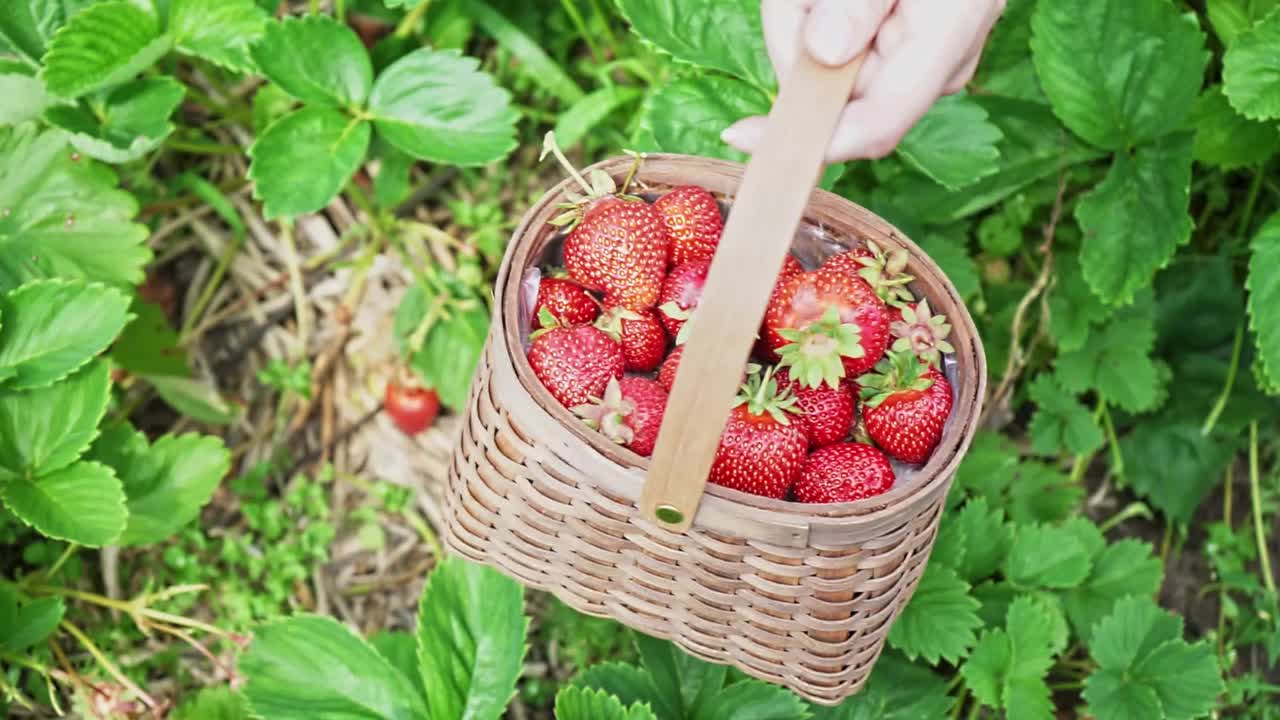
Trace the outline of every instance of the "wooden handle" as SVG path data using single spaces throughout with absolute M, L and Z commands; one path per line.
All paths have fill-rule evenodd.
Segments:
M 763 139 L 748 162 L 703 289 L 692 323 L 640 500 L 642 515 L 672 530 L 683 531 L 693 522 L 720 439 L 740 384 L 740 380 L 775 283 L 811 195 L 821 176 L 825 154 L 842 109 L 846 105 L 865 54 L 838 69 L 818 64 L 802 51 L 770 112 Z

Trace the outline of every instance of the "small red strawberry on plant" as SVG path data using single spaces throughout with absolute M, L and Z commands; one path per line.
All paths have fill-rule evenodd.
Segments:
M 571 194 L 566 211 L 552 220 L 552 224 L 571 228 L 563 244 L 564 263 L 570 278 L 589 290 L 604 292 L 606 305 L 620 305 L 636 311 L 650 309 L 656 302 L 667 267 L 668 237 L 662 213 L 641 199 L 625 194 L 631 175 L 619 191 L 611 177 L 599 170 L 589 173 L 590 181 L 579 174 L 555 144 L 553 132 L 548 132 L 542 155 L 552 152 L 584 191 L 585 195 Z M 642 157 L 637 155 L 633 176 Z
M 563 324 L 569 326 L 591 324 L 600 315 L 600 306 L 586 289 L 565 278 L 552 275 L 540 279 L 535 304 L 533 310 L 532 330 L 542 327 L 538 318 L 541 309 L 546 308 Z
M 869 444 L 850 442 L 830 445 L 819 449 L 809 455 L 794 486 L 794 497 L 800 503 L 834 503 L 855 501 L 881 494 L 892 487 L 895 477 L 890 461 L 883 452 Z
M 602 398 L 574 408 L 574 413 L 583 418 L 587 425 L 599 431 L 613 442 L 625 446 L 643 457 L 651 455 L 655 445 L 668 398 L 667 392 L 655 381 L 640 377 L 625 377 L 620 380 L 610 379 Z
M 654 207 L 662 213 L 670 241 L 668 256 L 669 265 L 674 266 L 697 260 L 711 260 L 723 232 L 723 217 L 714 196 L 702 187 L 691 185 L 677 187 L 663 195 L 654 203 Z
M 709 482 L 750 493 L 777 499 L 785 498 L 800 471 L 808 448 L 808 439 L 801 423 L 795 422 L 795 399 L 787 388 L 779 390 L 770 368 L 763 373 L 752 373 L 744 385 L 723 432 L 709 475 Z
M 941 438 L 944 424 L 951 410 L 953 401 L 951 386 L 943 374 L 918 358 L 910 351 L 890 351 L 873 372 L 858 379 L 862 401 L 862 415 L 866 430 L 871 439 L 890 455 L 909 463 L 922 463 L 928 458 Z
M 404 433 L 412 436 L 424 431 L 433 425 L 438 415 L 440 404 L 436 389 L 423 386 L 407 368 L 401 368 L 392 379 L 387 382 L 384 392 L 383 407 L 395 425 Z
M 864 280 L 841 271 L 822 268 L 786 278 L 774 291 L 764 318 L 767 344 L 781 358 L 784 365 L 792 368 L 792 376 L 812 388 L 822 381 L 834 387 L 842 377 L 854 378 L 872 368 L 883 354 L 889 343 L 889 313 L 884 304 Z
M 595 325 L 621 344 L 626 370 L 637 372 L 648 372 L 658 367 L 666 354 L 668 338 L 655 310 L 633 311 L 621 306 L 606 309 Z
M 932 314 L 926 298 L 917 303 L 904 305 L 900 310 L 900 318 L 890 324 L 890 332 L 896 338 L 891 346 L 894 351 L 913 351 L 918 358 L 936 368 L 941 368 L 941 353 L 952 353 L 956 350 L 946 339 L 952 327 L 947 321 L 945 316 Z
M 865 247 L 858 247 L 832 257 L 824 263 L 824 267 L 853 274 L 867 282 L 884 302 L 891 307 L 914 301 L 914 297 L 906 286 L 915 278 L 905 273 L 909 259 L 909 253 L 902 248 L 887 252 L 874 241 L 867 239 Z
M 855 400 L 848 381 L 840 381 L 835 387 L 822 383 L 815 387 L 809 387 L 791 378 L 787 369 L 779 369 L 775 375 L 779 387 L 790 389 L 797 399 L 796 406 L 799 410 L 799 421 L 804 425 L 811 447 L 820 447 L 838 442 L 848 437 L 855 419 Z
M 610 378 L 622 378 L 624 371 L 624 359 L 621 345 L 600 329 L 590 325 L 567 327 L 562 325 L 544 307 L 540 319 L 543 328 L 531 334 L 533 340 L 528 353 L 528 360 L 535 374 L 555 399 L 569 409 L 589 402 L 592 397 L 602 397 Z
M 690 318 L 700 299 L 710 266 L 710 260 L 696 260 L 676 267 L 667 277 L 663 284 L 659 299 L 659 309 L 663 323 L 677 343 L 683 342 L 685 338 L 682 334 L 687 326 L 686 321 Z

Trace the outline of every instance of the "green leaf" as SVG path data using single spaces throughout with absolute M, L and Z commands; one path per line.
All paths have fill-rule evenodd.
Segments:
M 456 50 L 422 50 L 411 53 L 396 61 L 379 75 L 369 101 L 369 111 L 380 135 L 405 152 L 419 159 L 467 166 L 484 164 L 505 157 L 516 145 L 514 128 L 519 116 L 510 105 L 510 94 L 496 83 L 492 76 L 479 70 L 479 59 L 462 55 Z
M 1005 522 L 1003 512 L 997 509 L 991 509 L 986 498 L 978 497 L 969 500 L 959 512 L 952 515 L 953 522 L 962 528 L 966 543 L 962 562 L 957 569 L 961 577 L 972 582 L 988 577 L 1001 567 L 1012 545 L 1014 529 L 1012 524 Z
M 783 688 L 753 679 L 748 679 L 732 683 L 698 707 L 697 716 L 700 720 L 806 720 L 810 717 L 804 702 L 793 693 Z
M 362 106 L 369 94 L 373 79 L 373 71 L 368 52 L 352 29 L 324 15 L 309 15 L 269 22 L 262 37 L 251 49 L 252 58 L 266 77 L 303 102 L 324 105 L 351 108 Z
M 679 717 L 680 708 L 670 706 L 674 696 L 665 696 L 657 689 L 652 675 L 645 670 L 630 664 L 619 662 L 608 662 L 591 665 L 573 680 L 573 684 L 586 688 L 592 688 L 604 691 L 618 698 L 624 705 L 647 704 L 660 713 L 660 717 Z
M 986 705 L 996 708 L 1006 708 L 1010 717 L 1054 719 L 1053 707 L 1045 677 L 1053 662 L 1054 656 L 1067 646 L 1067 631 L 1065 622 L 1056 606 L 1030 595 L 1022 595 L 1009 605 L 1004 629 L 997 628 L 986 632 L 961 669 L 961 674 L 976 697 Z
M 263 36 L 270 17 L 252 0 L 173 0 L 170 10 L 168 29 L 178 51 L 201 58 L 234 71 L 249 72 L 255 68 L 250 53 L 251 46 Z
M 378 170 L 374 180 L 374 201 L 378 208 L 393 209 L 408 198 L 411 192 L 411 172 L 416 160 L 380 137 L 375 135 L 373 139 L 371 157 L 379 161 Z
M 1248 305 L 1250 325 L 1257 343 L 1258 361 L 1273 385 L 1280 384 L 1280 275 L 1275 271 L 1280 265 L 1280 211 L 1270 217 L 1252 240 L 1248 275 L 1246 286 L 1249 294 Z
M 1004 569 L 1006 577 L 1013 583 L 1023 588 L 1067 588 L 1077 585 L 1087 577 L 1090 571 L 1090 558 L 1086 547 L 1067 529 L 1046 525 L 1020 525 Z
M 1041 84 L 1059 118 L 1075 133 L 1097 147 L 1114 151 L 1155 140 L 1181 127 L 1199 90 L 1208 56 L 1203 36 L 1193 20 L 1182 16 L 1173 3 L 1163 0 L 1101 0 L 1082 5 L 1072 0 L 1040 0 L 1032 19 L 1032 51 Z
M 62 598 L 40 598 L 31 601 L 17 610 L 9 625 L 0 624 L 0 650 L 12 653 L 21 653 L 47 639 L 57 628 L 65 613 L 65 606 Z
M 247 680 L 243 691 L 255 715 L 276 720 L 313 720 L 319 716 L 339 720 L 373 719 L 386 720 L 419 720 L 429 716 L 422 700 L 411 683 L 356 634 L 332 618 L 312 615 L 298 615 L 287 619 L 257 626 L 252 644 L 240 658 L 239 667 Z
M 0 41 L 7 41 L 14 51 L 32 63 L 37 65 L 46 51 L 48 42 L 65 23 L 69 14 L 79 10 L 82 5 L 87 4 L 86 0 L 12 0 L 0 4 Z
M 981 287 L 976 263 L 969 254 L 962 238 L 952 239 L 940 233 L 931 232 L 918 240 L 918 244 L 941 269 L 954 286 L 962 299 L 972 298 L 980 291 Z
M 724 688 L 727 669 L 724 665 L 708 663 L 695 658 L 680 650 L 674 643 L 637 632 L 634 637 L 643 667 L 648 673 L 657 692 L 652 704 L 655 712 L 660 718 L 692 716 Z
M 190 374 L 185 349 L 179 345 L 179 337 L 158 305 L 135 297 L 129 311 L 135 317 L 125 328 L 111 349 L 111 358 L 118 367 L 137 375 L 164 375 L 185 376 Z
M 1206 90 L 1197 101 L 1192 114 L 1192 122 L 1196 129 L 1193 156 L 1196 161 L 1217 166 L 1228 170 L 1242 167 L 1263 165 L 1280 147 L 1280 128 L 1276 124 L 1251 120 L 1236 112 L 1229 102 L 1221 85 Z
M 250 720 L 250 711 L 247 699 L 227 686 L 215 686 L 201 689 L 195 696 L 178 707 L 172 720 Z
M 1012 521 L 1019 524 L 1039 522 L 1059 522 L 1071 515 L 1079 506 L 1084 496 L 1084 488 L 1080 483 L 1074 482 L 1064 473 L 1051 466 L 1038 462 L 1023 462 L 1018 466 L 1017 477 L 1009 487 L 1006 508 Z
M 1154 305 L 1146 295 L 1143 300 L 1134 306 L 1118 310 L 1105 325 L 1092 332 L 1082 349 L 1060 354 L 1056 361 L 1056 375 L 1063 387 L 1070 392 L 1079 393 L 1096 388 L 1108 401 L 1134 413 L 1152 408 L 1158 398 L 1159 377 L 1149 354 L 1155 345 Z
M 513 55 L 515 60 L 512 65 L 535 83 L 541 86 L 564 103 L 569 104 L 575 103 L 583 97 L 583 92 L 554 59 L 548 56 L 541 45 L 489 4 L 481 0 L 462 3 L 462 7 L 470 18 L 497 41 L 502 48 Z
M 319 107 L 303 107 L 276 121 L 248 149 L 252 161 L 248 176 L 255 182 L 255 196 L 264 201 L 265 215 L 268 219 L 306 214 L 322 209 L 339 193 L 364 159 L 370 141 L 371 129 L 368 123 L 329 108 Z
M 1209 20 L 1218 36 L 1223 42 L 1224 46 L 1230 46 L 1238 35 L 1247 30 L 1258 20 L 1263 18 L 1280 3 L 1275 0 L 1207 0 L 1206 9 Z
M 998 506 L 1002 502 L 1004 489 L 1013 481 L 1018 468 L 1018 457 L 1015 450 L 1004 436 L 993 432 L 981 431 L 976 434 L 957 471 L 956 485 L 976 495 L 985 496 Z
M 1094 626 L 1111 613 L 1117 601 L 1130 595 L 1151 597 L 1159 591 L 1163 576 L 1161 561 L 1152 555 L 1151 545 L 1132 538 L 1126 538 L 1106 547 L 1093 558 L 1093 566 L 1089 575 L 1079 586 L 1067 589 L 1063 596 L 1064 607 L 1077 634 L 1088 643 Z
M 219 438 L 194 434 L 165 435 L 149 446 L 145 436 L 125 423 L 105 432 L 94 445 L 94 458 L 113 468 L 125 491 L 129 513 L 128 526 L 118 542 L 121 546 L 156 543 L 172 535 L 196 517 L 230 468 L 231 455 Z
M 1048 104 L 1031 60 L 1030 44 L 1031 32 L 1030 20 L 1035 7 L 1035 0 L 1009 0 L 999 20 L 993 28 L 989 39 L 984 47 L 978 71 L 970 86 L 980 88 L 983 92 L 1006 97 L 1023 99 Z
M 98 425 L 105 413 L 110 394 L 109 367 L 99 360 L 61 382 L 35 390 L 0 390 L 0 482 L 8 475 L 30 478 L 48 474 L 66 467 L 77 460 L 98 434 Z
M 426 689 L 422 682 L 421 674 L 418 669 L 417 652 L 417 641 L 413 634 L 397 631 L 379 631 L 368 638 L 370 645 L 385 659 L 415 686 L 419 696 L 425 697 Z
M 0 497 L 11 512 L 24 522 L 46 536 L 91 547 L 98 547 L 112 543 L 124 529 L 127 517 L 124 494 L 120 484 L 109 468 L 98 463 L 81 461 L 39 477 L 15 477 L 0 485 Z
M 418 617 L 418 660 L 431 717 L 464 720 L 497 720 L 513 696 L 525 653 L 528 619 L 524 616 L 522 587 L 496 570 L 455 557 L 447 557 L 431 574 L 423 590 Z
M 557 720 L 658 720 L 647 705 L 636 704 L 626 707 L 615 697 L 603 691 L 597 691 L 570 685 L 563 687 L 555 696 L 555 716 Z
M 0 97 L 5 98 L 5 102 L 0 108 L 0 125 L 14 125 L 38 118 L 41 113 L 54 101 L 45 91 L 43 83 L 40 79 L 26 74 L 15 72 L 0 73 Z
M 747 116 L 767 113 L 770 105 L 767 95 L 745 82 L 713 75 L 703 75 L 667 83 L 649 97 L 644 110 L 644 123 L 652 129 L 654 139 L 662 151 L 700 155 L 743 162 L 746 156 L 723 142 L 719 134 L 731 124 Z
M 139 211 L 133 196 L 116 189 L 116 178 L 109 168 L 82 158 L 67 145 L 66 135 L 58 130 L 37 134 L 31 124 L 11 130 L 0 129 L 0 167 L 7 169 L 0 177 L 0 293 L 31 279 L 48 277 L 81 278 L 115 284 L 137 284 L 143 280 L 142 268 L 152 256 L 144 242 L 149 230 L 129 221 Z
M 885 652 L 879 658 L 865 687 L 857 694 L 832 707 L 812 705 L 813 720 L 917 720 L 923 718 L 944 718 L 954 702 L 948 695 L 946 681 L 935 673 L 917 663 L 910 663 L 895 652 Z
M 1083 347 L 1090 331 L 1090 327 L 1106 319 L 1112 311 L 1089 287 L 1083 276 L 1077 253 L 1069 252 L 1058 256 L 1056 266 L 1056 280 L 1049 296 L 1050 320 L 1049 326 L 1051 335 L 1062 353 L 1077 350 Z
M 49 109 L 44 116 L 49 123 L 70 133 L 70 143 L 86 155 L 109 163 L 123 163 L 138 159 L 158 147 L 174 128 L 168 119 L 181 102 L 185 92 L 185 85 L 172 78 L 164 76 L 142 79 L 117 86 L 82 105 L 63 105 Z
M 170 49 L 171 39 L 161 34 L 155 17 L 128 0 L 107 0 L 93 4 L 71 17 L 68 23 L 53 37 L 43 61 L 44 65 L 41 76 L 49 93 L 66 98 L 76 98 L 93 90 L 129 80 L 154 63 Z
M 1234 273 L 1233 262 L 1223 255 L 1198 255 L 1183 253 L 1167 268 L 1157 275 L 1155 285 L 1157 301 L 1156 324 L 1159 348 L 1168 353 L 1192 356 L 1194 350 L 1212 351 L 1231 341 L 1244 309 L 1244 292 Z
M 1000 130 L 988 120 L 988 113 L 982 106 L 963 94 L 945 96 L 935 103 L 902 139 L 897 151 L 909 164 L 949 189 L 957 190 L 997 171 L 999 156 L 997 145 L 1002 138 Z
M 447 317 L 434 324 L 427 334 L 421 350 L 410 358 L 411 365 L 424 380 L 438 391 L 442 405 L 458 413 L 465 405 L 472 377 L 479 360 L 489 328 L 489 314 L 481 304 L 466 309 L 457 308 Z
M 581 98 L 561 114 L 555 125 L 556 142 L 563 148 L 570 148 L 574 146 L 615 111 L 641 97 L 641 91 L 637 88 L 626 86 L 608 86 L 595 91 Z
M 1247 118 L 1258 120 L 1280 117 L 1280 59 L 1275 50 L 1280 41 L 1280 11 L 1273 11 L 1263 20 L 1238 36 L 1224 54 L 1222 72 L 1226 94 L 1234 108 Z
M 1235 450 L 1236 442 L 1201 434 L 1202 417 L 1191 419 L 1171 418 L 1163 414 L 1157 418 L 1138 424 L 1120 443 L 1127 478 L 1136 492 L 1148 498 L 1152 504 L 1170 517 L 1182 522 L 1190 522 L 1200 504 L 1220 481 L 1222 472 Z
M 142 375 L 141 378 L 151 383 L 163 400 L 176 410 L 200 422 L 216 425 L 232 423 L 238 415 L 238 408 L 230 404 L 218 394 L 216 390 L 203 382 L 186 377 L 166 375 Z
M 770 88 L 776 84 L 771 64 L 764 45 L 759 3 L 749 0 L 617 0 L 618 5 L 624 16 L 638 36 L 681 61 L 726 72 L 753 83 L 758 88 Z
M 1203 642 L 1191 646 L 1181 639 L 1182 620 L 1164 612 L 1148 597 L 1130 597 L 1116 603 L 1114 612 L 1097 625 L 1092 636 L 1092 654 L 1099 667 L 1086 681 L 1083 695 L 1091 712 L 1100 720 L 1119 720 L 1132 717 L 1157 717 L 1180 720 L 1202 716 L 1213 709 L 1215 699 L 1225 689 L 1212 649 Z
M 297 102 L 293 97 L 276 85 L 270 84 L 265 84 L 254 94 L 252 108 L 253 128 L 256 135 L 261 135 L 272 123 L 281 118 L 293 110 Z
M 900 650 L 911 660 L 922 657 L 931 664 L 936 664 L 941 658 L 953 663 L 965 655 L 975 641 L 975 632 L 982 624 L 976 613 L 979 603 L 970 595 L 970 586 L 952 570 L 939 565 L 929 564 L 913 596 L 891 629 L 888 639 L 891 646 Z
M 1041 373 L 1029 386 L 1029 396 L 1037 408 L 1028 428 L 1034 452 L 1047 455 L 1055 455 L 1065 450 L 1078 455 L 1087 455 L 1102 446 L 1104 439 L 1102 431 L 1089 410 L 1073 394 L 1062 389 L 1051 373 Z
M 0 297 L 0 316 L 4 316 L 4 325 L 0 329 L 0 368 L 10 368 L 14 373 L 6 386 L 16 389 L 38 388 L 56 382 L 82 367 L 104 350 L 119 334 L 129 319 L 129 298 L 118 290 L 104 285 L 55 280 L 37 280 L 24 285 Z
M 1085 234 L 1080 259 L 1085 278 L 1095 293 L 1108 302 L 1122 304 L 1129 302 L 1139 289 L 1149 286 L 1155 271 L 1167 265 L 1178 247 L 1188 242 L 1193 223 L 1187 211 L 1192 160 L 1190 134 L 1177 134 L 1138 148 L 1134 154 L 1118 153 L 1105 180 L 1080 200 L 1076 210 L 1076 218 Z

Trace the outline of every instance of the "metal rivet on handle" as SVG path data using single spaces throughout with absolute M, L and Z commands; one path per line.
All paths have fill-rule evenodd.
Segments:
M 673 506 L 664 504 L 655 508 L 655 516 L 661 521 L 667 524 L 675 525 L 683 521 L 685 515 Z

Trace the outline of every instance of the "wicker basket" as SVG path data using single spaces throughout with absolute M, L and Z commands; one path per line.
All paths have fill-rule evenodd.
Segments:
M 642 632 L 671 640 L 696 657 L 733 665 L 752 676 L 785 686 L 816 703 L 833 704 L 861 689 L 894 621 L 913 593 L 927 562 L 952 476 L 975 431 L 985 387 L 985 357 L 973 322 L 951 282 L 915 244 L 870 212 L 829 192 L 814 191 L 804 214 L 810 231 L 849 247 L 862 239 L 909 250 L 913 290 L 950 319 L 955 353 L 948 365 L 956 400 L 939 446 L 925 465 L 902 473 L 889 493 L 849 504 L 807 505 L 767 499 L 707 484 L 687 530 L 673 530 L 640 508 L 649 462 L 590 430 L 557 403 L 534 376 L 525 358 L 528 304 L 526 275 L 556 243 L 557 231 L 547 223 L 571 186 L 567 180 L 551 190 L 525 215 L 510 244 L 496 284 L 496 312 L 447 481 L 447 544 L 457 554 L 498 568 L 530 586 L 549 591 L 582 613 L 610 617 Z M 655 155 L 645 161 L 638 178 L 656 193 L 684 182 L 700 184 L 726 202 L 738 191 L 744 167 L 734 163 L 679 155 Z M 617 158 L 594 165 L 621 180 L 632 160 Z

